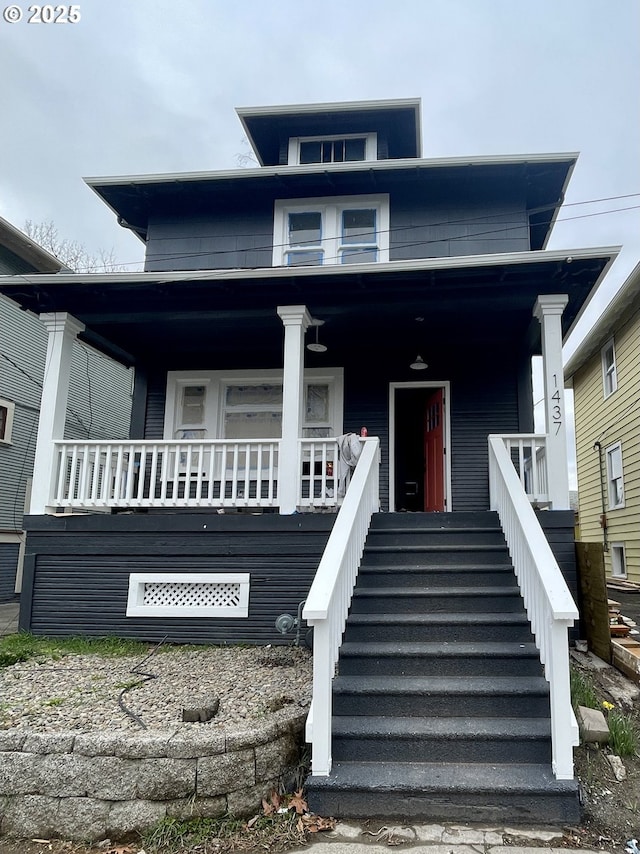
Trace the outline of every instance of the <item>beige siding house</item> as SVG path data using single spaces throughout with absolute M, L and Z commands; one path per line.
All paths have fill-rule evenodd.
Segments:
M 638 264 L 588 336 L 566 365 L 565 372 L 566 385 L 574 389 L 580 526 L 580 537 L 583 542 L 603 542 L 607 577 L 618 576 L 640 583 L 640 264 Z

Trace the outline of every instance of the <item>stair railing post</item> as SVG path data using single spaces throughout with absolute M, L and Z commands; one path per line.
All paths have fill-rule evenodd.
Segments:
M 549 680 L 551 713 L 552 745 L 552 766 L 555 778 L 571 780 L 574 776 L 573 757 L 574 734 L 572 724 L 572 711 L 570 691 L 570 679 L 567 632 L 573 621 L 552 620 L 550 628 L 550 648 L 546 667 L 550 668 Z
M 331 744 L 332 714 L 332 683 L 334 668 L 331 641 L 330 619 L 312 622 L 314 632 L 313 655 L 313 718 L 312 741 L 312 773 L 316 776 L 329 776 L 332 767 Z

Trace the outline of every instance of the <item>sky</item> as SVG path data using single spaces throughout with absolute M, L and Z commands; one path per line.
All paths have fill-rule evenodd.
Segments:
M 622 245 L 622 251 L 566 348 L 568 357 L 640 258 L 640 1 L 631 0 L 399 0 L 391 4 L 384 0 L 243 0 L 237 3 L 201 0 L 85 0 L 74 6 L 77 23 L 28 22 L 35 7 L 17 0 L 22 19 L 13 24 L 0 17 L 0 120 L 0 214 L 15 225 L 52 220 L 63 237 L 82 242 L 90 252 L 113 249 L 116 260 L 137 270 L 143 254 L 142 242 L 118 226 L 114 215 L 83 182 L 82 177 L 226 169 L 238 167 L 238 156 L 249 152 L 235 109 L 239 106 L 415 97 L 422 99 L 423 157 L 581 152 L 549 249 Z M 5 17 L 19 16 L 12 7 Z

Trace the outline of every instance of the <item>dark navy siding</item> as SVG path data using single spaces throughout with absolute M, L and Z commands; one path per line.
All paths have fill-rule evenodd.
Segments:
M 19 544 L 15 543 L 0 543 L 0 602 L 7 602 L 12 600 L 15 596 L 14 592 L 15 588 L 16 574 L 19 552 Z
M 306 597 L 335 517 L 323 514 L 309 516 L 178 514 L 169 513 L 76 517 L 65 520 L 29 516 L 21 628 L 37 634 L 59 636 L 82 634 L 93 636 L 110 635 L 156 641 L 166 636 L 169 642 L 256 643 L 292 643 L 293 635 L 283 637 L 274 628 L 275 617 L 284 612 L 296 614 L 299 603 Z M 126 608 L 129 574 L 133 572 L 250 572 L 249 618 L 126 618 Z

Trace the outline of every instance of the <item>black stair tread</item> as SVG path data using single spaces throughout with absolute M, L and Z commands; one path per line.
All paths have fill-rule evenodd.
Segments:
M 480 625 L 494 625 L 499 624 L 530 625 L 524 609 L 522 611 L 512 612 L 444 612 L 422 613 L 402 613 L 398 614 L 388 613 L 351 613 L 348 618 L 348 625 L 423 625 L 428 626 L 436 624 L 440 625 L 449 623 L 467 625 L 471 624 Z
M 492 796 L 496 793 L 504 793 L 508 795 L 546 793 L 577 793 L 577 780 L 556 780 L 547 764 L 452 763 L 396 762 L 354 762 L 334 761 L 330 775 L 325 777 L 313 776 L 308 778 L 307 785 L 317 790 L 341 790 L 419 793 L 417 794 L 448 792 L 453 793 L 485 793 Z
M 486 657 L 499 656 L 506 657 L 539 658 L 539 653 L 534 643 L 504 642 L 485 641 L 479 642 L 452 642 L 344 642 L 340 649 L 340 657 L 386 657 L 393 656 L 416 657 Z
M 336 676 L 333 681 L 333 692 L 343 694 L 382 695 L 386 694 L 427 695 L 433 694 L 462 695 L 470 694 L 495 696 L 549 695 L 549 687 L 545 678 L 532 676 L 509 677 L 415 677 L 355 675 L 351 676 Z
M 467 717 L 361 716 L 338 715 L 333 718 L 332 729 L 334 736 L 380 738 L 390 737 L 412 739 L 418 739 L 431 736 L 444 739 L 471 738 L 478 741 L 485 739 L 522 740 L 549 739 L 551 731 L 550 718 L 498 717 Z
M 488 572 L 514 573 L 512 564 L 506 563 L 483 563 L 473 564 L 469 563 L 453 564 L 442 563 L 438 564 L 431 563 L 427 564 L 414 562 L 404 564 L 396 563 L 385 565 L 362 562 L 359 572 L 375 573 L 386 572 L 391 574 L 395 572 L 406 572 L 419 571 L 427 573 L 436 572 L 443 572 L 460 573 L 469 572 L 473 573 Z
M 499 551 L 504 552 L 508 550 L 505 542 L 496 544 L 418 544 L 396 545 L 373 545 L 366 543 L 364 549 L 365 555 L 369 552 L 381 553 L 432 552 L 440 553 L 447 552 L 480 552 Z
M 439 597 L 448 596 L 452 597 L 469 596 L 509 596 L 520 595 L 517 585 L 511 586 L 500 585 L 502 586 L 459 586 L 455 587 L 443 586 L 433 587 L 415 586 L 395 587 L 355 588 L 353 592 L 354 597 L 391 597 L 395 596 L 412 597 L 420 596 L 427 597 Z
M 502 530 L 499 524 L 497 523 L 492 525 L 462 525 L 454 527 L 442 527 L 415 525 L 410 525 L 382 527 L 370 527 L 369 531 L 372 535 L 379 536 L 405 534 L 422 534 L 427 535 L 470 533 L 491 533 L 502 534 Z

